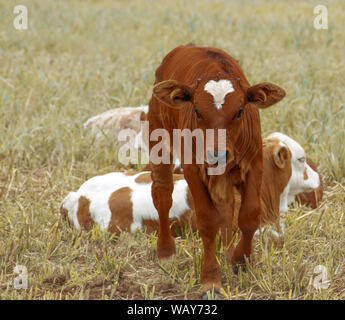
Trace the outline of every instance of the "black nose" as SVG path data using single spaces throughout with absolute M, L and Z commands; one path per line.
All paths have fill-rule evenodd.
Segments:
M 229 151 L 227 150 L 225 151 L 208 151 L 207 154 L 207 158 L 209 163 L 214 164 L 218 162 L 226 162 L 227 157 L 228 159 Z

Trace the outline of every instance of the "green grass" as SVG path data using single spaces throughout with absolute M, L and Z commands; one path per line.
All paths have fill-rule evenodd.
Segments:
M 276 242 L 265 235 L 255 241 L 254 254 L 247 271 L 236 276 L 226 264 L 222 263 L 224 299 L 345 299 L 345 216 L 345 138 L 344 63 L 345 23 L 343 16 L 345 5 L 342 1 L 327 1 L 329 29 L 317 31 L 313 27 L 313 8 L 318 2 L 255 1 L 183 1 L 39 1 L 25 0 L 29 14 L 29 29 L 22 32 L 15 30 L 12 25 L 14 1 L 0 0 L 0 299 L 191 299 L 200 297 L 200 280 L 201 242 L 198 235 L 188 233 L 177 239 L 177 257 L 170 265 L 159 266 L 156 254 L 156 235 L 123 233 L 119 238 L 95 229 L 89 232 L 78 232 L 59 220 L 59 206 L 64 196 L 91 176 L 122 169 L 116 162 L 116 151 L 109 140 L 97 146 L 83 132 L 82 124 L 89 117 L 118 106 L 133 106 L 149 102 L 155 70 L 166 53 L 178 45 L 190 42 L 222 48 L 238 59 L 249 81 L 253 84 L 264 81 L 275 82 L 286 90 L 287 95 L 281 103 L 261 112 L 263 135 L 276 131 L 282 131 L 300 142 L 310 156 L 318 165 L 326 184 L 325 196 L 321 208 L 312 211 L 296 205 L 282 218 L 288 227 L 283 242 Z M 318 265 L 325 265 L 331 282 L 328 289 L 318 291 L 313 288 L 314 268 Z M 15 265 L 26 265 L 29 276 L 28 290 L 13 289 Z M 220 262 L 224 262 L 224 254 L 221 248 L 218 255 Z

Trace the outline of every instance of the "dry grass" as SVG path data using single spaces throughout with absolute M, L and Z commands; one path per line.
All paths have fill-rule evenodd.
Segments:
M 256 240 L 253 260 L 248 267 L 248 272 L 236 275 L 222 262 L 224 298 L 235 299 L 345 299 L 344 265 L 345 227 L 345 154 L 344 63 L 345 23 L 342 16 L 345 6 L 342 1 L 327 2 L 329 14 L 329 30 L 316 31 L 313 27 L 313 7 L 318 2 L 250 1 L 140 1 L 46 1 L 25 1 L 29 11 L 29 30 L 22 32 L 14 30 L 12 23 L 14 2 L 5 0 L 0 1 L 0 299 L 154 299 L 199 298 L 201 245 L 198 235 L 187 232 L 177 240 L 177 259 L 169 265 L 159 267 L 156 255 L 156 236 L 142 233 L 130 234 L 124 233 L 118 238 L 97 229 L 87 232 L 74 231 L 59 220 L 58 207 L 64 196 L 92 176 L 120 169 L 110 140 L 96 148 L 91 139 L 83 136 L 82 124 L 88 117 L 117 106 L 138 105 L 149 102 L 155 70 L 164 55 L 176 46 L 190 42 L 222 48 L 238 59 L 251 83 L 269 80 L 280 85 L 287 90 L 287 96 L 280 104 L 262 112 L 263 135 L 278 130 L 286 133 L 301 143 L 319 167 L 327 186 L 322 207 L 313 211 L 295 206 L 283 218 L 288 226 L 283 242 L 275 242 L 265 235 Z M 328 289 L 317 292 L 312 285 L 316 265 L 325 265 L 331 282 Z M 13 289 L 15 265 L 26 265 L 29 275 L 28 290 Z M 219 261 L 224 262 L 223 250 L 219 249 Z

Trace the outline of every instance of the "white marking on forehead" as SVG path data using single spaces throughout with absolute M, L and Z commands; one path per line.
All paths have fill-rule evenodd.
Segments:
M 223 79 L 218 81 L 211 80 L 207 82 L 204 88 L 204 90 L 212 95 L 214 99 L 214 103 L 217 108 L 217 109 L 221 109 L 225 99 L 226 94 L 236 91 L 234 89 L 231 81 Z

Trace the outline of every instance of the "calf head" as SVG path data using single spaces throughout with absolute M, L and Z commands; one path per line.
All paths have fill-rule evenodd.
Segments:
M 171 108 L 183 110 L 183 117 L 180 121 L 180 129 L 201 129 L 203 146 L 203 159 L 208 165 L 222 162 L 227 164 L 237 165 L 248 149 L 248 143 L 261 144 L 261 132 L 258 108 L 266 108 L 281 100 L 285 95 L 284 89 L 270 83 L 262 83 L 254 86 L 250 86 L 237 65 L 231 74 L 225 72 L 211 77 L 207 76 L 197 80 L 195 84 L 190 86 L 175 80 L 168 80 L 157 83 L 152 91 L 156 98 Z M 213 131 L 208 129 L 218 129 Z
M 279 139 L 273 138 L 267 138 L 263 140 L 264 173 L 265 177 L 264 182 L 266 184 L 274 184 L 274 189 L 278 190 L 279 194 L 282 193 L 291 179 L 292 173 L 292 165 L 291 161 L 292 157 L 292 153 L 286 144 L 282 143 Z
M 283 202 L 281 197 L 284 197 L 284 191 L 290 180 L 292 175 L 292 165 L 291 161 L 292 155 L 290 150 L 287 145 L 282 143 L 278 138 L 267 138 L 263 140 L 263 163 L 264 167 L 263 174 L 263 182 L 261 188 L 261 201 L 263 209 L 260 218 L 260 223 L 263 224 L 269 222 L 274 222 L 279 217 L 279 213 Z
M 288 209 L 288 205 L 294 201 L 296 195 L 303 192 L 308 192 L 314 190 L 320 186 L 320 179 L 319 174 L 310 167 L 306 160 L 307 160 L 306 155 L 304 150 L 296 141 L 289 137 L 281 133 L 276 132 L 269 135 L 268 138 L 275 138 L 280 140 L 283 144 L 287 145 L 290 150 L 292 155 L 291 162 L 292 172 L 291 177 L 287 185 L 281 198 L 281 212 L 286 212 Z

